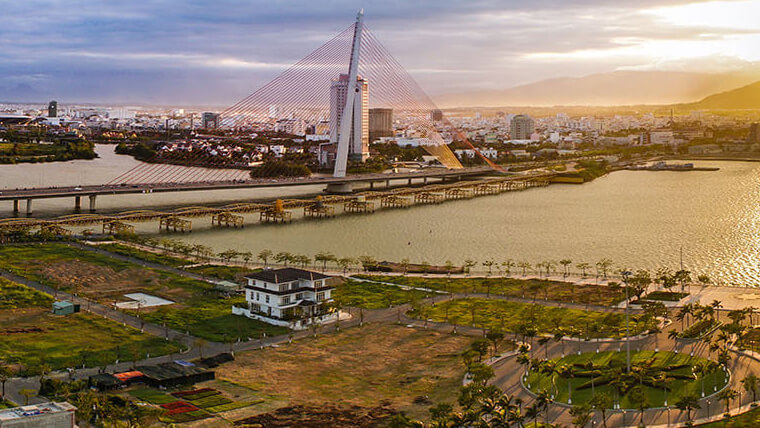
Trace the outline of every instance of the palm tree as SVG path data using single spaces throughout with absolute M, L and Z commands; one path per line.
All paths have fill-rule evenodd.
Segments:
M 568 393 L 568 404 L 572 404 L 572 380 L 575 374 L 574 368 L 572 364 L 563 364 L 556 370 L 559 376 L 567 379 Z
M 752 373 L 741 380 L 742 385 L 747 392 L 752 394 L 753 402 L 757 402 L 756 397 L 759 381 L 758 377 Z
M 586 426 L 591 419 L 591 406 L 589 403 L 585 403 L 585 404 L 573 406 L 569 412 L 571 416 L 573 416 L 572 422 L 574 426 L 578 428 L 582 428 Z
M 407 275 L 410 262 L 408 258 L 403 258 L 400 263 L 403 269 L 403 272 L 405 276 Z
M 648 397 L 642 386 L 637 386 L 632 388 L 628 395 L 629 400 L 636 406 L 640 413 L 640 426 L 644 427 L 643 419 L 645 410 L 650 407 L 651 404 Z
M 475 266 L 477 264 L 475 260 L 467 258 L 464 262 L 465 273 L 468 275 L 469 275 L 471 268 Z
M 730 410 L 730 401 L 737 398 L 738 394 L 736 390 L 729 388 L 722 390 L 718 395 L 718 399 L 724 402 L 726 408 L 725 413 L 728 414 Z
M 674 404 L 677 409 L 687 412 L 687 423 L 691 426 L 691 411 L 696 410 L 702 409 L 699 403 L 699 398 L 694 394 L 688 394 L 680 397 L 678 401 Z
M 582 277 L 585 278 L 586 276 L 586 270 L 590 268 L 590 265 L 591 264 L 583 262 L 585 263 L 580 263 L 576 265 L 576 268 L 580 269 L 582 273 Z
M 322 263 L 322 271 L 324 272 L 326 269 L 326 264 L 329 262 L 335 262 L 337 259 L 335 255 L 329 252 L 319 252 L 314 256 L 314 260 L 317 262 Z
M 518 263 L 517 266 L 522 269 L 522 276 L 524 276 L 526 275 L 526 271 L 531 268 L 531 264 L 528 262 L 523 261 Z
M 608 258 L 604 258 L 602 259 L 596 263 L 597 271 L 598 274 L 601 273 L 603 278 L 607 279 L 607 274 L 610 268 L 613 264 L 612 260 Z
M 489 277 L 492 273 L 493 266 L 497 263 L 492 259 L 489 259 L 487 260 L 482 262 L 482 265 L 488 268 L 488 271 Z
M 273 256 L 273 252 L 272 251 L 268 249 L 264 249 L 259 252 L 257 256 L 258 259 L 264 262 L 265 266 L 269 265 L 268 264 L 268 260 Z
M 37 395 L 37 390 L 33 389 L 21 389 L 18 393 L 24 397 L 24 404 L 26 407 L 29 403 L 29 400 L 33 397 Z
M 294 257 L 292 253 L 283 251 L 277 253 L 274 258 L 277 263 L 283 264 L 287 267 L 288 266 L 290 262 L 292 262 Z
M 720 313 L 719 309 L 723 308 L 722 302 L 718 300 L 714 300 L 710 303 L 710 307 L 712 307 L 715 311 L 717 315 L 717 320 L 720 321 Z
M 511 268 L 515 266 L 515 262 L 510 259 L 507 259 L 501 263 L 501 265 L 504 271 L 506 277 L 507 276 L 511 274 Z
M 562 259 L 558 262 L 563 266 L 564 270 L 563 277 L 567 277 L 568 275 L 568 267 L 572 262 L 572 260 L 568 259 Z
M 606 393 L 599 393 L 592 396 L 590 403 L 594 409 L 600 412 L 602 417 L 603 428 L 607 428 L 606 421 L 606 410 L 612 408 L 614 403 L 611 397 Z

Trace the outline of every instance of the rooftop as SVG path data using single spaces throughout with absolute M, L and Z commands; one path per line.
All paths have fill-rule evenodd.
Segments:
M 299 280 L 317 280 L 331 278 L 327 275 L 317 272 L 294 268 L 283 268 L 279 269 L 266 269 L 259 272 L 253 272 L 244 276 L 247 278 L 278 284 Z
M 48 414 L 68 412 L 72 412 L 76 410 L 76 407 L 66 402 L 47 402 L 49 403 L 44 403 L 0 410 L 0 422 L 5 421 Z

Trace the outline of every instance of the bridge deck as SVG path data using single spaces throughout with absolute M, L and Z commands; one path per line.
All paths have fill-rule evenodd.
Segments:
M 395 180 L 476 176 L 496 172 L 489 167 L 460 169 L 437 169 L 430 171 L 386 174 L 364 174 L 342 178 L 322 177 L 265 179 L 241 181 L 166 183 L 127 184 L 58 187 L 44 188 L 14 189 L 0 189 L 0 201 L 6 200 L 56 198 L 96 195 L 121 194 L 133 194 L 149 192 L 168 192 L 212 190 L 302 186 L 319 184 L 320 185 L 348 183 L 382 182 L 388 180 Z

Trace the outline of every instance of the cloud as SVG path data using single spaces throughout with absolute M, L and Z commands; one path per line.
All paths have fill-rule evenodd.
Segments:
M 18 83 L 18 76 L 39 76 L 30 85 L 53 96 L 74 101 L 108 101 L 212 104 L 229 105 L 248 94 L 350 25 L 358 8 L 364 3 L 367 25 L 429 93 L 480 88 L 504 88 L 544 78 L 626 69 L 668 66 L 669 52 L 694 52 L 679 62 L 679 67 L 687 67 L 689 60 L 700 62 L 706 54 L 749 61 L 757 34 L 755 26 L 731 25 L 730 19 L 746 4 L 757 6 L 758 2 L 726 1 L 718 5 L 733 11 L 722 21 L 678 20 L 680 9 L 699 17 L 701 8 L 715 8 L 714 3 L 683 0 L 650 0 L 610 2 L 606 0 L 549 0 L 519 1 L 391 0 L 371 2 L 354 0 L 294 1 L 249 0 L 189 1 L 149 0 L 129 2 L 78 1 L 76 6 L 60 0 L 4 1 L 4 25 L 0 27 L 0 77 L 0 90 Z M 722 66 L 734 67 L 727 59 Z

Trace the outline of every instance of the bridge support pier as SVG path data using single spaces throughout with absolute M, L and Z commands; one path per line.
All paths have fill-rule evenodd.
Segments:
M 80 213 L 81 211 L 81 196 L 77 196 L 75 197 L 75 201 L 74 212 L 76 213 Z
M 26 214 L 28 217 L 32 215 L 33 213 L 32 203 L 32 199 L 31 198 L 26 200 Z
M 390 181 L 388 178 L 385 183 L 387 185 L 384 187 L 389 188 L 390 186 Z
M 13 214 L 17 216 L 20 210 L 20 202 L 18 199 L 14 199 L 13 202 Z
M 374 182 L 370 182 L 369 190 L 370 188 L 370 190 L 374 190 Z
M 96 210 L 96 201 L 97 195 L 93 194 L 91 195 L 89 195 L 89 211 L 90 213 L 94 213 Z
M 409 178 L 408 181 L 408 185 L 411 186 L 412 184 L 412 178 Z
M 343 183 L 332 183 L 327 185 L 325 192 L 333 194 L 348 194 L 353 193 L 352 183 L 348 182 Z
M 426 184 L 428 183 L 428 179 L 426 176 L 423 180 L 423 184 L 427 185 Z

